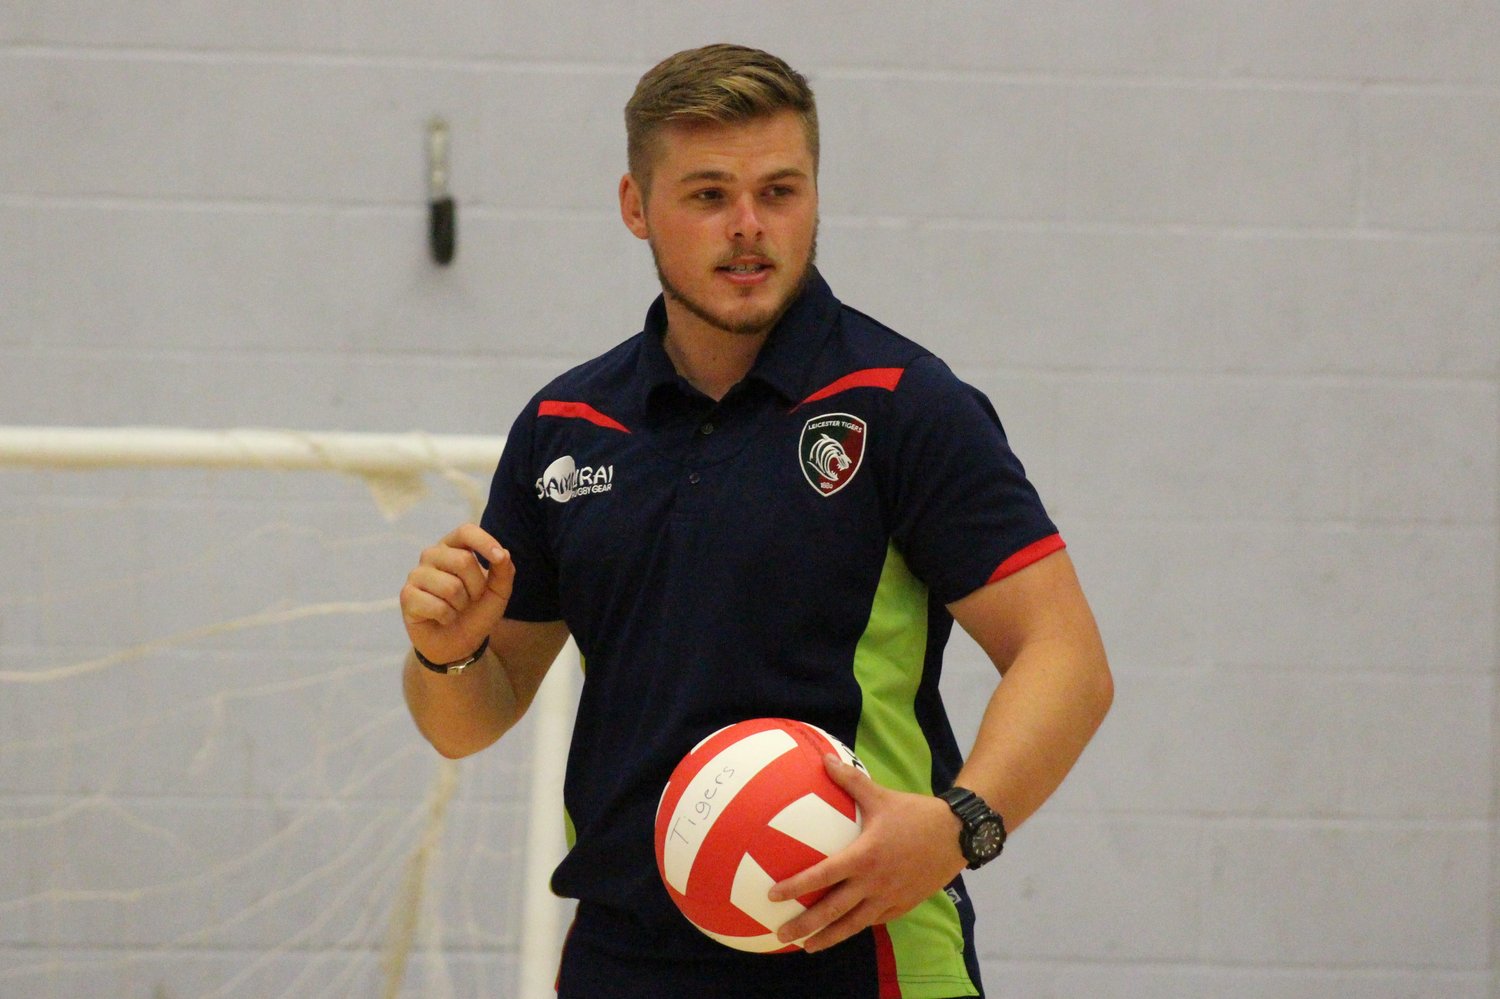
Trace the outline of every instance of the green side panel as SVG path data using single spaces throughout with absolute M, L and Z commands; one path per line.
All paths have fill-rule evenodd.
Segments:
M 576 827 L 570 814 L 564 806 L 563 817 L 565 825 L 565 837 L 568 850 L 572 850 L 576 844 Z M 580 651 L 579 660 L 581 672 L 586 675 L 587 671 L 587 661 Z
M 880 785 L 900 790 L 931 794 L 931 752 L 915 718 L 914 703 L 922 677 L 927 645 L 927 588 L 912 575 L 902 556 L 889 547 L 866 627 L 855 649 L 853 670 L 863 698 L 855 750 Z
M 567 840 L 568 851 L 577 845 L 577 826 L 573 826 L 573 815 L 567 809 L 567 805 L 562 805 L 562 834 Z M 577 666 L 583 675 L 588 675 L 588 660 L 581 650 L 577 656 Z
M 862 708 L 854 750 L 878 784 L 898 790 L 931 795 L 931 751 L 915 715 L 915 699 L 921 682 L 927 648 L 928 589 L 913 574 L 895 547 L 889 547 L 867 626 L 856 647 L 853 669 L 862 694 Z M 941 890 L 887 926 L 893 946 L 902 996 L 906 999 L 938 999 L 960 995 L 979 995 L 964 965 L 962 928 L 954 902 Z

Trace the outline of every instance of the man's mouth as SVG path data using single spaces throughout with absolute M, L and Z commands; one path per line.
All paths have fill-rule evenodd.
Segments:
M 764 258 L 734 259 L 715 268 L 732 282 L 742 284 L 758 283 L 765 280 L 774 266 L 770 261 Z

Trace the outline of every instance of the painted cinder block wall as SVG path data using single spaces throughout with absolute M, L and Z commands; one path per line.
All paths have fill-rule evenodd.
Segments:
M 1500 858 L 1496 753 L 1500 544 L 1500 5 L 1363 2 L 772 4 L 709 12 L 698 5 L 450 2 L 379 11 L 335 0 L 228 7 L 99 1 L 0 5 L 0 422 L 500 433 L 541 380 L 635 332 L 655 284 L 645 252 L 620 226 L 612 199 L 624 158 L 620 108 L 642 69 L 677 48 L 725 38 L 768 47 L 811 75 L 824 126 L 822 267 L 842 298 L 929 345 L 990 395 L 1067 536 L 1113 654 L 1117 707 L 1069 784 L 976 882 L 991 991 L 1008 996 L 1498 997 Z M 444 270 L 426 257 L 423 124 L 434 113 L 451 120 L 458 259 Z M 106 928 L 33 924 L 0 933 L 0 963 L 54 953 L 60 962 L 119 945 Z M 959 705 L 984 688 L 988 666 L 959 638 L 945 684 Z M 157 797 L 153 822 L 201 822 L 199 807 Z M 0 828 L 36 805 L 7 780 Z M 449 959 L 509 968 L 508 943 Z M 152 564 L 148 530 L 112 557 Z M 516 901 L 509 881 L 494 888 L 496 926 Z M 488 806 L 513 822 L 520 804 L 503 796 Z M 456 823 L 447 848 L 462 856 L 466 826 Z M 57 490 L 110 489 L 87 476 Z M 411 765 L 410 796 L 424 794 L 421 766 Z

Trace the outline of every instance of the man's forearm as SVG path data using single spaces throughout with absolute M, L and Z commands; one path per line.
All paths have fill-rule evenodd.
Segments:
M 956 783 L 975 791 L 1003 816 L 1007 831 L 1014 831 L 1052 795 L 1072 768 L 1106 715 L 1113 698 L 1113 685 L 1102 649 L 1092 632 L 1079 640 L 1037 643 L 1024 648 L 1009 668 L 987 705 L 976 741 Z
M 480 659 L 459 673 L 439 674 L 421 665 L 412 652 L 407 654 L 403 675 L 403 688 L 406 702 L 417 727 L 440 754 L 455 759 L 475 753 L 492 744 L 515 724 L 522 711 L 513 688 L 493 650 L 487 650 Z

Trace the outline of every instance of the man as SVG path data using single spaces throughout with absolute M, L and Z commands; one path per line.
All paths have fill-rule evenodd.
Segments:
M 650 245 L 663 289 L 639 335 L 550 383 L 515 421 L 482 524 L 460 527 L 423 554 L 400 596 L 413 651 L 404 668 L 405 695 L 418 727 L 442 754 L 456 758 L 487 747 L 519 719 L 570 632 L 587 667 L 564 788 L 574 845 L 552 879 L 555 891 L 581 900 L 558 978 L 563 997 L 730 996 L 951 997 L 981 994 L 971 908 L 959 871 L 985 862 L 1058 786 L 1107 712 L 1113 689 L 1099 636 L 1061 540 L 1008 446 L 990 404 L 927 351 L 838 302 L 816 269 L 818 131 L 813 97 L 803 78 L 774 55 L 723 44 L 674 55 L 644 75 L 626 109 L 630 167 L 617 192 L 625 226 Z M 760 957 L 726 949 L 697 932 L 673 907 L 655 871 L 651 820 L 665 780 L 684 752 L 720 726 L 758 715 L 797 718 L 821 726 L 854 748 L 870 776 L 830 759 L 829 773 L 860 802 L 866 826 L 853 845 L 771 890 L 776 900 L 831 889 L 779 932 L 784 941 L 807 937 L 804 953 Z M 954 740 L 937 691 L 942 648 L 956 619 L 1002 674 L 966 760 Z

